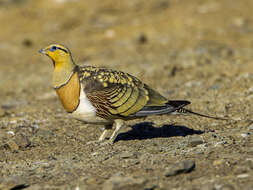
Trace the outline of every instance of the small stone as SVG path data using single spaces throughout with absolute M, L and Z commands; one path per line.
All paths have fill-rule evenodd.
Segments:
M 188 173 L 192 171 L 195 167 L 195 162 L 191 160 L 184 160 L 186 161 L 179 162 L 172 165 L 168 168 L 166 169 L 165 174 L 166 177 L 173 176 L 183 173 Z
M 105 35 L 107 38 L 111 38 L 115 37 L 115 30 L 109 29 L 105 31 Z
M 9 140 L 5 145 L 12 151 L 17 151 L 21 148 L 25 148 L 31 145 L 31 143 L 28 137 L 27 137 L 23 134 L 19 134 L 15 136 L 14 139 Z
M 216 160 L 214 161 L 213 162 L 214 167 L 215 166 L 220 165 L 224 163 L 224 160 Z
M 9 140 L 6 144 L 8 148 L 12 151 L 18 151 L 19 147 L 15 141 L 11 140 Z
M 202 84 L 202 82 L 200 81 L 190 81 L 186 83 L 185 82 L 185 86 L 190 88 L 193 87 L 201 86 Z
M 79 185 L 75 187 L 74 186 L 74 190 L 88 190 L 89 189 L 87 185 L 83 184 L 82 184 L 80 185 Z
M 249 174 L 245 173 L 246 174 L 241 174 L 237 175 L 237 178 L 245 178 L 249 177 Z
M 90 185 L 98 184 L 97 183 L 97 179 L 95 178 L 90 178 L 86 180 L 86 183 Z
M 8 131 L 7 134 L 10 138 L 11 137 L 15 135 L 16 134 L 12 131 Z
M 14 118 L 13 118 L 8 122 L 11 124 L 17 124 L 19 122 Z
M 248 126 L 248 130 L 253 130 L 253 124 L 252 124 Z
M 2 129 L 7 128 L 7 127 L 9 123 L 6 121 L 2 121 L 0 124 L 0 126 Z
M 235 18 L 233 21 L 234 25 L 238 27 L 242 27 L 245 23 L 246 22 L 245 18 L 239 17 Z
M 248 133 L 243 133 L 240 135 L 244 138 L 245 138 L 250 134 Z
M 30 39 L 24 39 L 22 42 L 23 45 L 27 47 L 31 47 L 33 44 L 32 40 Z
M 252 94 L 253 92 L 253 87 L 252 87 L 250 88 L 249 88 L 247 92 L 248 94 Z
M 205 143 L 204 142 L 202 138 L 197 136 L 198 137 L 190 137 L 188 143 L 188 144 L 190 147 L 194 147 L 198 145 Z
M 169 6 L 169 2 L 165 0 L 161 0 L 163 1 L 158 2 L 158 6 L 156 8 L 160 9 L 164 9 L 164 10 L 168 8 Z
M 146 182 L 147 181 L 143 178 L 138 178 L 130 176 L 113 176 L 106 181 L 105 182 L 103 186 L 103 190 L 121 190 L 138 189 L 142 189 Z
M 94 152 L 90 154 L 93 156 L 98 156 L 99 154 L 99 152 Z
M 129 158 L 134 157 L 135 154 L 131 152 L 124 152 L 120 154 L 120 158 L 126 159 Z
M 16 107 L 19 106 L 28 104 L 28 102 L 24 100 L 22 101 L 11 101 L 3 103 L 1 107 L 4 109 L 11 109 Z
M 235 189 L 232 185 L 228 184 L 227 184 L 225 185 L 224 185 L 220 188 L 218 189 L 223 190 L 235 190 Z
M 141 34 L 140 34 L 137 40 L 139 44 L 143 44 L 147 43 L 148 39 L 146 35 L 143 33 Z
M 17 144 L 19 147 L 20 148 L 25 148 L 31 145 L 31 143 L 29 139 L 26 135 L 22 134 L 18 134 L 15 138 L 14 140 Z

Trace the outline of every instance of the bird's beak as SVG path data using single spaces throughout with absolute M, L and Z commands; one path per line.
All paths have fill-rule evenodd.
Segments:
M 44 48 L 40 50 L 39 53 L 41 53 L 47 55 L 47 50 Z

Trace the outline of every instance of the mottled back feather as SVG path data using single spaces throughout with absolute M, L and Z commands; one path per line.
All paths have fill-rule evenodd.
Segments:
M 173 111 L 186 105 L 186 101 L 180 103 L 183 103 L 175 106 L 168 104 L 168 100 L 157 92 L 153 90 L 147 85 L 143 83 L 138 79 L 130 74 L 112 70 L 102 68 L 98 68 L 91 66 L 85 66 L 79 68 L 79 73 L 80 81 L 84 87 L 84 90 L 88 98 L 91 102 L 93 106 L 97 109 L 97 115 L 106 119 L 111 120 L 119 118 L 124 119 L 134 118 L 139 117 L 143 117 L 147 115 L 168 113 Z M 137 114 L 140 110 L 141 112 Z

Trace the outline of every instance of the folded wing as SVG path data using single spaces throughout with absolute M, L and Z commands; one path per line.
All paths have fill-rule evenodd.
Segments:
M 84 90 L 88 98 L 97 111 L 97 115 L 104 118 L 109 120 L 112 119 L 120 118 L 124 119 L 140 117 L 157 114 L 164 114 L 168 113 L 173 112 L 185 106 L 191 102 L 185 101 L 169 101 L 164 97 L 157 92 L 153 90 L 148 86 L 135 77 L 129 74 L 117 71 L 110 70 L 106 69 L 98 69 L 94 67 L 81 67 L 79 73 Z

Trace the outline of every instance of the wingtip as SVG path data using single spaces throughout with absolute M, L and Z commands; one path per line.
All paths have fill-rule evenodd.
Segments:
M 192 102 L 185 100 L 170 100 L 165 104 L 175 107 L 183 107 L 190 104 Z

